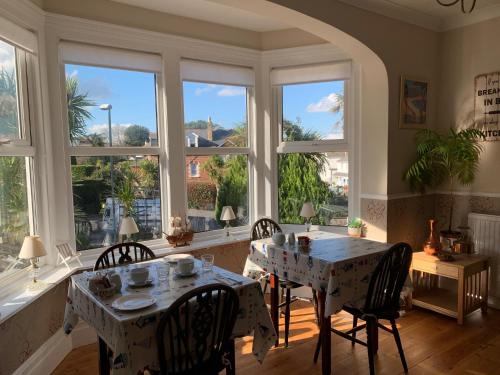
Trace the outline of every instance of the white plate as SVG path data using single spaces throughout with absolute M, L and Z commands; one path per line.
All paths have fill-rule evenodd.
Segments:
M 181 277 L 189 277 L 193 276 L 197 274 L 199 270 L 199 268 L 195 268 L 189 273 L 180 273 L 177 268 L 176 268 L 174 272 L 176 276 Z
M 193 256 L 189 254 L 185 254 L 179 253 L 181 254 L 175 254 L 169 255 L 164 257 L 164 261 L 169 263 L 173 263 L 174 264 L 178 262 L 178 260 L 183 259 L 192 259 L 193 257 Z
M 143 287 L 151 285 L 153 281 L 152 279 L 147 279 L 146 281 L 142 282 L 136 282 L 130 279 L 128 282 L 128 285 L 132 287 Z
M 118 310 L 123 311 L 133 311 L 143 309 L 147 307 L 151 306 L 156 303 L 156 299 L 147 294 L 143 293 L 134 293 L 136 294 L 126 295 L 121 297 L 117 299 L 112 303 L 112 307 Z

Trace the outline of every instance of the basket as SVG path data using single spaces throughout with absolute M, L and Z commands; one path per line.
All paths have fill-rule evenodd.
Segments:
M 194 233 L 193 231 L 189 231 L 174 235 L 167 235 L 166 238 L 169 244 L 173 246 L 174 247 L 186 246 L 190 244 L 191 243 L 193 239 Z

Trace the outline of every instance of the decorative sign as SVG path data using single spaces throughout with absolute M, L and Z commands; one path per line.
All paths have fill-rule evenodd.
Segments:
M 500 113 L 500 72 L 495 72 L 476 76 L 475 81 L 475 98 L 474 121 L 475 127 L 483 131 L 486 140 L 491 141 L 500 141 L 500 135 L 499 117 Z
M 428 122 L 427 116 L 428 114 L 428 82 L 423 80 L 415 79 L 401 76 L 400 99 L 400 128 L 415 129 L 421 129 L 426 127 Z

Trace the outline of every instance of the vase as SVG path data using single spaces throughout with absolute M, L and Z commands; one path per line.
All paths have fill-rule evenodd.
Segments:
M 429 222 L 430 231 L 429 236 L 425 242 L 424 241 L 423 248 L 424 252 L 429 255 L 435 255 L 440 251 L 441 247 L 440 243 L 436 238 L 434 233 L 436 220 L 432 219 L 431 219 L 427 222 Z

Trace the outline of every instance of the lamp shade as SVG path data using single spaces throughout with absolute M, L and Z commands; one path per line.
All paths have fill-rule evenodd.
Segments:
M 26 236 L 24 239 L 23 244 L 20 251 L 19 256 L 20 259 L 30 259 L 47 255 L 47 253 L 41 240 L 39 236 L 36 235 L 32 236 Z
M 305 202 L 302 207 L 301 211 L 300 212 L 300 216 L 306 218 L 310 218 L 316 215 L 314 208 L 311 202 Z
M 222 211 L 220 219 L 221 220 L 225 221 L 234 220 L 236 217 L 232 208 L 232 206 L 224 206 L 222 209 Z
M 127 216 L 122 219 L 119 230 L 119 234 L 122 235 L 129 235 L 134 234 L 139 232 L 139 230 L 132 216 Z

